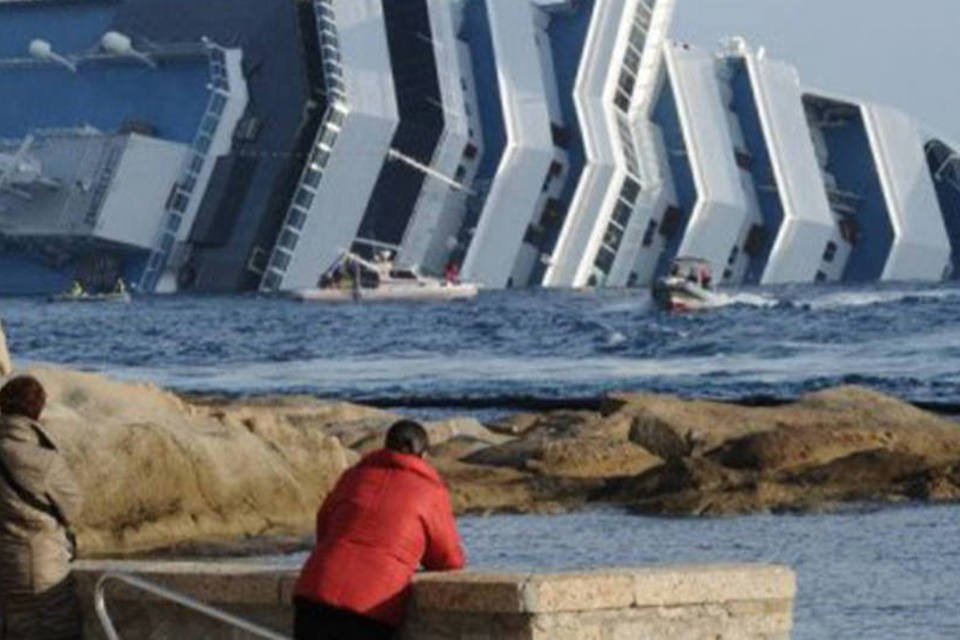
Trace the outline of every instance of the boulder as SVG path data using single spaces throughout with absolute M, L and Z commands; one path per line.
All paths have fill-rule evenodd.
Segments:
M 636 416 L 629 436 L 668 462 L 626 481 L 607 483 L 604 499 L 626 500 L 645 513 L 684 514 L 729 514 L 765 511 L 806 511 L 827 509 L 841 503 L 854 501 L 949 500 L 960 497 L 951 469 L 960 461 L 960 425 L 873 391 L 856 387 L 844 387 L 807 395 L 796 402 L 778 407 L 754 408 L 703 402 L 689 402 L 677 408 L 677 399 L 630 395 L 614 404 L 616 416 L 625 412 Z
M 310 412 L 326 415 L 329 408 L 319 403 L 301 407 L 290 405 L 281 408 L 251 405 L 217 407 L 191 404 L 152 385 L 121 383 L 95 375 L 52 369 L 32 371 L 45 385 L 50 399 L 43 420 L 63 451 L 82 488 L 86 500 L 77 526 L 82 555 L 125 554 L 195 542 L 223 540 L 270 534 L 302 535 L 311 531 L 317 505 L 352 459 L 347 449 L 315 425 Z
M 631 417 L 630 440 L 667 460 L 703 455 L 731 439 L 767 430 L 772 427 L 762 414 L 736 405 L 716 402 L 683 399 L 670 395 L 634 394 L 613 394 L 604 401 L 601 411 L 606 415 L 622 415 Z

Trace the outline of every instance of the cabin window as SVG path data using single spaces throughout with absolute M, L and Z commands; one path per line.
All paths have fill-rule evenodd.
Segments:
M 544 207 L 541 217 L 541 221 L 556 220 L 561 216 L 562 205 L 559 199 L 555 198 L 549 198 Z
M 268 289 L 275 289 L 279 287 L 281 283 L 281 276 L 277 273 L 272 271 L 269 272 L 264 280 L 264 287 Z
M 753 163 L 753 159 L 752 155 L 744 151 L 737 149 L 735 149 L 734 153 L 737 166 L 741 169 L 748 171 L 752 170 Z
M 327 120 L 328 124 L 333 125 L 339 127 L 344 123 L 345 115 L 340 111 L 335 109 L 331 109 L 329 113 L 328 119 Z
M 223 95 L 219 93 L 215 93 L 212 98 L 210 105 L 210 111 L 213 113 L 218 115 L 222 113 L 227 103 L 227 99 Z
M 333 148 L 337 138 L 337 132 L 331 128 L 327 128 L 322 135 L 320 140 L 320 144 L 327 146 L 329 148 Z
M 823 260 L 828 263 L 832 263 L 834 261 L 838 248 L 837 244 L 831 241 L 827 245 L 825 251 L 823 255 Z
M 753 225 L 751 228 L 744 245 L 744 252 L 753 257 L 759 257 L 766 242 L 766 231 L 762 225 Z
M 623 236 L 623 231 L 618 227 L 614 225 L 610 225 L 607 229 L 604 238 L 604 243 L 612 249 L 617 250 L 622 242 Z
M 603 246 L 598 253 L 595 263 L 595 267 L 605 274 L 609 274 L 615 261 L 616 255 L 613 251 Z
M 308 210 L 314 199 L 314 194 L 307 189 L 301 188 L 297 193 L 294 200 L 294 204 Z
M 205 135 L 200 135 L 197 139 L 194 145 L 195 149 L 202 154 L 206 154 L 209 150 L 212 142 L 211 138 Z
M 623 70 L 621 73 L 618 84 L 621 90 L 627 95 L 631 95 L 635 87 L 635 79 L 629 71 Z
M 394 279 L 401 280 L 416 280 L 417 278 L 415 274 L 410 270 L 394 270 L 390 272 L 390 277 Z
M 840 221 L 839 226 L 841 236 L 845 241 L 852 245 L 856 245 L 858 240 L 859 234 L 858 226 L 855 221 L 848 219 Z
M 648 223 L 642 242 L 642 247 L 648 247 L 652 245 L 654 240 L 655 235 L 658 225 L 657 221 L 652 220 Z
M 665 210 L 660 228 L 660 234 L 666 238 L 671 238 L 678 232 L 681 222 L 682 210 L 675 206 L 670 206 Z
M 631 204 L 635 204 L 641 190 L 639 183 L 629 177 L 625 179 L 621 192 L 620 197 Z
M 287 269 L 291 260 L 291 255 L 285 251 L 278 251 L 274 253 L 272 261 L 272 266 L 277 269 L 283 271 Z
M 330 156 L 330 152 L 328 150 L 321 148 L 317 148 L 313 154 L 313 167 L 321 169 L 326 166 L 328 160 Z
M 566 149 L 569 147 L 570 139 L 569 133 L 566 128 L 551 122 L 551 134 L 554 145 L 562 149 Z
M 321 171 L 314 169 L 310 169 L 307 173 L 304 178 L 304 183 L 311 187 L 316 187 L 320 183 L 322 175 Z
M 622 227 L 626 227 L 632 215 L 633 210 L 632 207 L 623 202 L 619 201 L 618 202 L 612 216 L 613 220 Z
M 297 208 L 293 208 L 290 213 L 288 223 L 289 226 L 299 231 L 302 229 L 305 223 L 307 216 L 306 212 L 304 210 Z
M 614 101 L 616 106 L 623 112 L 627 112 L 629 108 L 630 102 L 630 98 L 624 94 L 620 91 L 618 91 L 615 97 Z
M 286 249 L 292 250 L 296 248 L 298 237 L 294 232 L 285 228 L 281 233 L 278 243 L 279 246 Z

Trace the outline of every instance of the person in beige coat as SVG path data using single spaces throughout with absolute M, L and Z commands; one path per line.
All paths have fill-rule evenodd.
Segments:
M 2 320 L 0 320 L 0 377 L 4 377 L 9 376 L 12 372 L 12 363 L 8 349 Z
M 32 377 L 20 376 L 6 383 L 0 391 L 0 640 L 78 640 L 81 636 L 81 620 L 69 567 L 75 551 L 70 525 L 82 505 L 78 486 L 62 455 L 38 421 L 46 401 L 46 394 L 40 383 Z

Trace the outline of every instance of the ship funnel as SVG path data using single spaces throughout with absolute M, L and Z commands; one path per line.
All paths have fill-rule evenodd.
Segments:
M 124 34 L 114 31 L 109 31 L 102 36 L 101 45 L 105 51 L 119 56 L 135 58 L 154 69 L 157 68 L 156 63 L 146 54 L 135 49 L 130 38 Z
M 51 43 L 45 40 L 39 39 L 33 39 L 29 45 L 29 52 L 32 57 L 38 60 L 58 64 L 68 69 L 72 72 L 76 73 L 77 69 L 76 65 L 66 58 L 54 52 Z

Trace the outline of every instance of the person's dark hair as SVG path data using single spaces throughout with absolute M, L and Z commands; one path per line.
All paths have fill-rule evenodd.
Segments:
M 19 376 L 6 383 L 0 391 L 0 414 L 7 416 L 23 416 L 34 420 L 38 420 L 46 404 L 46 393 L 40 382 L 31 376 Z
M 420 456 L 428 449 L 428 435 L 422 425 L 412 420 L 401 420 L 392 425 L 388 431 L 385 444 L 388 449 L 401 453 Z

